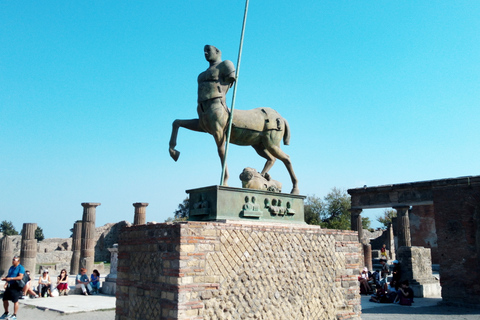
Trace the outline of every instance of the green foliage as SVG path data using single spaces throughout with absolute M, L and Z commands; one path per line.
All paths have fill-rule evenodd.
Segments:
M 17 235 L 19 234 L 16 230 L 11 221 L 7 221 L 5 220 L 0 223 L 0 232 L 2 232 L 4 236 L 5 235 L 9 236 L 13 235 Z
M 385 228 L 388 228 L 389 224 L 392 223 L 392 219 L 398 216 L 396 210 L 392 209 L 385 209 L 382 216 L 377 216 L 377 221 L 383 224 Z
M 371 224 L 371 222 L 369 218 L 370 217 L 364 217 L 360 218 L 362 219 L 362 229 L 372 230 L 374 230 L 370 228 Z
M 187 221 L 189 216 L 189 198 L 185 198 L 182 203 L 178 204 L 178 209 L 174 211 L 174 218 L 170 217 L 165 220 L 165 222 L 170 222 Z
M 45 240 L 43 239 L 45 238 L 43 233 L 43 229 L 39 227 L 37 227 L 37 229 L 35 231 L 35 239 L 37 239 L 39 241 Z
M 307 196 L 305 203 L 304 209 L 305 221 L 307 224 L 316 225 L 320 225 L 321 221 L 321 217 L 323 208 L 323 204 L 322 200 L 314 195 L 312 196 Z
M 323 228 L 334 229 L 341 229 L 346 230 L 350 229 L 351 223 L 349 208 L 350 210 L 350 196 L 343 190 L 334 187 L 324 198 L 323 200 L 315 196 L 316 195 L 307 197 L 305 207 L 305 221 L 309 224 L 314 224 L 322 226 Z M 370 222 L 367 217 L 368 223 Z

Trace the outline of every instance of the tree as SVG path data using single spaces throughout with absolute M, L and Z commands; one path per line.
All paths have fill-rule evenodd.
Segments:
M 45 238 L 43 233 L 43 229 L 37 226 L 37 229 L 35 231 L 35 239 L 37 239 L 39 241 L 45 240 L 43 239 Z
M 189 199 L 188 197 L 183 200 L 183 202 L 178 205 L 178 209 L 174 211 L 174 218 L 170 217 L 165 220 L 165 222 L 170 222 L 187 221 L 189 216 Z
M 365 229 L 369 230 L 371 225 L 371 221 L 370 221 L 369 217 L 363 217 L 361 218 L 362 220 L 362 229 Z
M 11 221 L 7 221 L 5 220 L 1 222 L 0 227 L 0 232 L 2 232 L 4 236 L 5 235 L 9 236 L 13 235 L 17 235 L 19 234 L 16 230 Z
M 386 227 L 384 228 L 388 228 L 389 224 L 392 223 L 392 219 L 398 216 L 396 210 L 392 209 L 385 209 L 382 216 L 377 216 L 377 221 L 381 223 Z
M 350 210 L 350 196 L 343 190 L 334 187 L 324 198 L 323 200 L 315 196 L 315 195 L 307 197 L 304 210 L 305 214 L 305 221 L 309 224 L 321 225 L 323 228 L 334 229 L 341 229 L 346 230 L 350 229 L 351 223 L 349 208 Z M 368 218 L 365 218 L 365 223 L 368 227 L 370 223 Z
M 305 221 L 307 224 L 316 225 L 320 225 L 321 221 L 321 217 L 323 208 L 323 204 L 322 199 L 314 195 L 312 196 L 308 196 L 305 203 L 304 208 Z
M 322 215 L 322 222 L 320 225 L 325 228 L 332 229 L 336 229 L 349 230 L 351 226 L 350 210 L 349 210 L 351 205 L 350 201 L 350 197 L 345 190 L 339 189 L 334 186 L 324 199 L 324 209 Z

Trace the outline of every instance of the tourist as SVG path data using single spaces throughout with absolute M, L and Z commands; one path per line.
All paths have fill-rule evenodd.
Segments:
M 393 263 L 392 280 L 396 281 L 396 285 L 397 285 L 396 289 L 398 290 L 398 287 L 400 283 L 401 273 L 401 268 L 398 260 L 394 260 L 392 263 Z
M 76 288 L 81 288 L 83 294 L 87 296 L 91 292 L 92 288 L 88 276 L 86 275 L 87 271 L 85 268 L 81 268 L 80 271 L 80 275 L 79 273 L 76 277 Z
M 52 293 L 53 289 L 51 280 L 48 269 L 44 269 L 41 276 L 40 277 L 38 283 L 38 292 L 40 296 L 41 297 L 45 297 L 49 296 L 52 297 Z
M 413 302 L 414 293 L 412 289 L 409 287 L 409 283 L 407 279 L 401 283 L 401 286 L 398 291 L 399 300 L 399 304 L 401 305 L 405 305 L 410 306 Z
M 368 282 L 371 277 L 371 273 L 369 272 L 367 267 L 364 267 L 358 279 L 360 283 L 360 292 L 366 294 L 367 294 L 372 291 L 372 290 Z
M 383 247 L 381 249 L 381 258 L 388 259 L 387 254 L 386 248 L 386 244 L 383 244 Z
M 381 284 L 385 286 L 387 285 L 387 280 L 389 273 L 390 273 L 389 268 L 387 264 L 387 260 L 383 258 L 379 260 L 382 265 L 381 274 Z
M 397 291 L 398 291 L 396 287 L 398 286 L 395 280 L 392 280 L 388 285 L 386 296 L 388 301 L 386 302 L 390 303 L 394 303 L 397 297 Z
M 18 284 L 17 281 L 22 280 L 25 273 L 25 269 L 20 263 L 20 257 L 15 256 L 12 261 L 12 266 L 9 268 L 7 276 L 1 279 L 3 281 L 7 281 L 7 286 L 3 296 L 3 303 L 5 312 L 0 318 L 1 319 L 9 319 L 16 320 L 16 315 L 18 311 L 19 305 L 18 301 L 21 295 L 22 289 Z M 14 304 L 14 312 L 11 316 L 9 313 L 9 300 Z
M 25 272 L 28 277 L 28 281 L 26 282 L 24 287 L 22 291 L 23 295 L 24 296 L 28 298 L 29 295 L 35 297 L 33 298 L 37 298 L 39 297 L 34 291 L 32 288 L 32 280 L 30 277 L 30 271 L 25 271 Z M 22 298 L 24 298 L 23 296 Z
M 376 293 L 372 295 L 369 301 L 371 302 L 386 303 L 388 302 L 386 294 L 386 292 L 383 285 L 377 285 L 376 288 Z
M 91 280 L 92 294 L 97 294 L 99 293 L 100 285 L 100 274 L 97 269 L 94 269 L 92 274 L 91 275 Z
M 68 295 L 69 286 L 68 285 L 68 275 L 66 269 L 62 269 L 60 274 L 57 278 L 57 287 L 56 287 L 59 293 L 59 296 L 64 295 Z

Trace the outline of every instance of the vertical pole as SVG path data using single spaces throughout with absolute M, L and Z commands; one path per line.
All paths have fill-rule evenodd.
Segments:
M 226 141 L 225 154 L 222 165 L 222 172 L 221 176 L 220 185 L 224 185 L 224 180 L 226 165 L 226 161 L 228 153 L 229 144 L 231 132 L 232 123 L 233 119 L 234 105 L 235 104 L 236 92 L 238 81 L 240 67 L 242 50 L 243 48 L 243 42 L 246 22 L 248 9 L 249 0 L 246 0 L 242 29 L 237 64 L 234 87 L 232 99 L 231 108 L 228 126 L 227 133 Z

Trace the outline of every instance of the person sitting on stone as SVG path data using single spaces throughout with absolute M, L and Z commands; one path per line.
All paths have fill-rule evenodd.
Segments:
M 358 279 L 360 283 L 360 288 L 361 293 L 367 294 L 372 291 L 372 290 L 368 282 L 368 281 L 371 276 L 370 272 L 369 272 L 367 267 L 364 267 Z
M 57 278 L 57 289 L 59 293 L 59 296 L 64 295 L 68 295 L 69 286 L 68 285 L 68 275 L 66 269 L 62 269 L 60 274 Z
M 87 296 L 91 292 L 92 288 L 90 284 L 90 281 L 87 275 L 86 276 L 87 271 L 85 268 L 82 268 L 81 267 L 80 272 L 76 277 L 76 288 L 80 288 L 81 289 L 83 294 Z
M 97 294 L 99 293 L 100 285 L 100 274 L 97 269 L 94 269 L 92 274 L 91 275 L 91 280 L 92 294 Z
M 387 255 L 386 244 L 383 244 L 383 247 L 381 249 L 381 257 L 385 259 L 387 259 Z
M 22 291 L 24 297 L 32 296 L 35 298 L 39 298 L 39 297 L 34 291 L 32 287 L 32 280 L 30 277 L 30 271 L 26 270 L 28 271 L 25 272 L 28 277 L 28 281 L 26 282 L 24 287 Z
M 41 276 L 40 277 L 38 283 L 38 290 L 39 294 L 41 297 L 45 297 L 49 296 L 52 297 L 51 292 L 52 294 L 53 289 L 51 280 L 48 269 L 44 269 Z
M 387 302 L 390 303 L 394 303 L 397 297 L 397 291 L 396 287 L 397 285 L 395 280 L 393 280 L 388 284 L 387 293 Z
M 412 289 L 409 287 L 409 283 L 407 279 L 401 283 L 401 286 L 398 291 L 399 300 L 399 304 L 401 305 L 405 305 L 410 306 L 413 302 L 414 293 Z
M 383 285 L 377 285 L 376 288 L 376 293 L 372 295 L 369 301 L 372 302 L 384 303 L 387 302 L 386 293 Z

